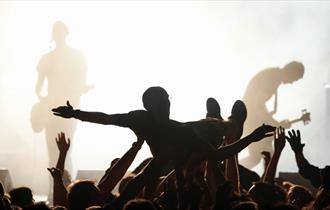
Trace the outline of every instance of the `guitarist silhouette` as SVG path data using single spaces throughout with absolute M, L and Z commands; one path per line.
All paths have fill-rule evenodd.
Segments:
M 302 78 L 304 74 L 304 67 L 302 63 L 293 61 L 281 68 L 276 67 L 265 69 L 254 76 L 250 81 L 244 95 L 243 100 L 246 105 L 248 113 L 247 119 L 245 123 L 244 132 L 245 135 L 249 133 L 257 125 L 264 123 L 272 125 L 276 127 L 281 126 L 285 128 L 290 128 L 293 123 L 303 121 L 305 125 L 310 121 L 310 113 L 303 109 L 303 114 L 301 117 L 291 121 L 288 120 L 278 121 L 272 117 L 277 111 L 277 93 L 278 87 L 282 84 L 290 84 Z M 261 161 L 262 157 L 260 153 L 263 151 L 273 151 L 271 140 L 259 142 L 248 147 L 249 155 L 240 161 L 243 165 L 251 169 L 257 165 Z M 267 110 L 266 104 L 274 95 L 274 110 L 270 111 Z

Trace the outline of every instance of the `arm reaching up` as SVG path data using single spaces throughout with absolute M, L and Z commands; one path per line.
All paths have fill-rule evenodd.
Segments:
M 53 178 L 54 185 L 53 192 L 53 200 L 54 206 L 58 205 L 60 206 L 64 206 L 68 207 L 67 202 L 66 195 L 67 197 L 67 191 L 65 187 L 62 179 L 63 171 L 59 170 L 61 169 L 53 168 L 47 168 Z
M 280 127 L 276 129 L 274 137 L 274 153 L 271 159 L 264 176 L 263 179 L 264 182 L 268 182 L 272 183 L 274 181 L 276 173 L 277 166 L 281 153 L 285 146 L 285 129 L 281 127 Z
M 67 141 L 65 135 L 62 131 L 61 133 L 59 133 L 57 138 L 55 138 L 56 142 L 59 152 L 59 157 L 56 166 L 56 168 L 62 171 L 64 171 L 65 159 L 66 159 L 67 151 L 69 150 L 70 146 L 70 138 L 67 139 Z
M 292 129 L 292 130 L 288 132 L 289 136 L 290 137 L 286 136 L 286 138 L 295 154 L 295 157 L 297 165 L 299 169 L 299 173 L 304 177 L 309 180 L 310 180 L 314 187 L 318 188 L 321 184 L 320 170 L 318 167 L 311 165 L 305 157 L 303 153 L 303 147 L 306 145 L 301 143 L 301 138 L 300 131 L 298 130 L 296 131 Z
M 101 180 L 98 184 L 98 188 L 99 188 L 103 197 L 105 199 L 117 184 L 123 177 L 131 164 L 135 158 L 142 145 L 144 141 L 142 138 L 138 137 L 137 141 L 133 143 L 131 148 L 109 169 Z

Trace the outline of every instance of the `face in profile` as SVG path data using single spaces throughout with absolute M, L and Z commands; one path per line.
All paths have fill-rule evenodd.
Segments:
M 294 61 L 292 62 L 283 67 L 282 72 L 282 80 L 284 84 L 290 84 L 302 78 L 304 74 L 304 68 L 303 64 L 299 62 Z

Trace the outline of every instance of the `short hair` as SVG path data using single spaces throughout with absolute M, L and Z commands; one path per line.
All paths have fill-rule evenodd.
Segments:
M 258 210 L 258 206 L 255 202 L 251 201 L 243 201 L 245 202 L 240 202 L 232 207 L 231 210 Z
M 33 204 L 34 201 L 33 198 L 32 190 L 30 188 L 26 187 L 17 187 L 19 188 L 15 188 L 10 191 L 9 192 L 11 204 L 14 205 L 22 207 L 25 207 Z
M 93 181 L 87 180 L 77 180 L 69 185 L 68 188 L 68 192 L 67 197 L 68 199 L 69 209 L 76 210 L 80 210 L 85 209 L 91 206 L 99 205 L 100 197 L 100 191 L 95 185 Z
M 129 201 L 124 205 L 123 210 L 156 210 L 155 206 L 154 205 L 151 201 L 144 199 L 134 199 Z
M 152 86 L 154 87 L 150 87 L 144 92 L 142 97 L 143 105 L 144 106 L 146 110 L 151 110 L 153 106 L 154 104 L 155 106 L 155 101 L 157 101 L 163 96 L 167 96 L 168 98 L 168 94 L 164 88 L 157 86 Z

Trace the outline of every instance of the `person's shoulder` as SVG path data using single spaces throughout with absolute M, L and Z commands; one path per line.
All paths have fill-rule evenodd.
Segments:
M 54 53 L 53 49 L 52 51 L 49 52 L 42 55 L 37 66 L 37 69 L 40 69 L 38 70 L 46 68 L 48 66 L 51 59 Z
M 149 118 L 151 116 L 149 112 L 145 110 L 132 110 L 134 111 L 130 111 L 128 114 L 129 116 L 139 118 Z

